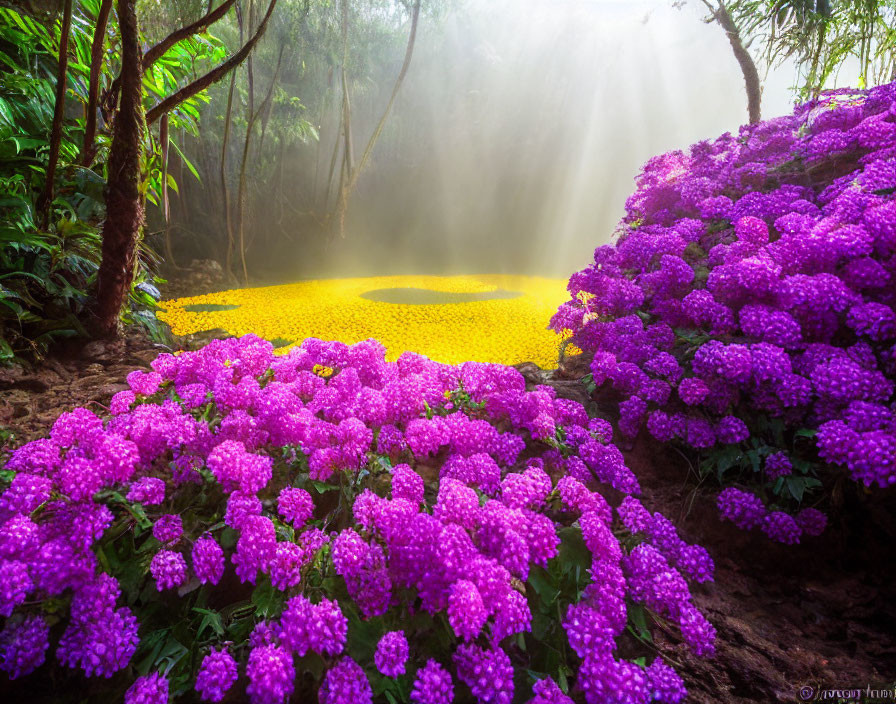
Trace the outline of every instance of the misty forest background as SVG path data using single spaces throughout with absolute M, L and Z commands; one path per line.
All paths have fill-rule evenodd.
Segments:
M 0 361 L 44 355 L 56 342 L 74 337 L 119 334 L 122 322 L 160 331 L 153 314 L 162 279 L 182 277 L 196 260 L 216 260 L 231 286 L 364 274 L 505 272 L 568 275 L 598 243 L 609 240 L 638 167 L 652 155 L 787 109 L 790 103 L 833 85 L 871 85 L 892 80 L 895 2 L 778 0 L 627 3 L 430 0 L 5 0 L 0 8 Z

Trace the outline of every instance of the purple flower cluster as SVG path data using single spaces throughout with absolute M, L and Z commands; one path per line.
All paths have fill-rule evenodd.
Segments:
M 668 561 L 693 580 L 699 582 L 712 581 L 714 564 L 706 549 L 698 545 L 689 545 L 681 538 L 671 521 L 658 512 L 652 514 L 644 508 L 639 500 L 631 496 L 626 496 L 617 509 L 620 520 L 630 532 L 643 534 L 649 543 L 659 550 Z
M 249 655 L 246 671 L 249 681 L 246 690 L 251 704 L 280 704 L 292 694 L 294 687 L 295 673 L 292 655 L 285 648 L 274 645 L 261 645 L 252 649 Z
M 896 153 L 892 147 L 896 128 L 896 83 L 865 90 L 826 93 L 782 118 L 743 127 L 739 133 L 650 159 L 639 178 L 616 243 L 596 249 L 593 264 L 569 278 L 570 301 L 561 306 L 551 323 L 591 356 L 593 384 L 612 388 L 619 396 L 619 430 L 632 437 L 644 427 L 659 442 L 677 441 L 702 451 L 745 443 L 753 432 L 774 446 L 774 434 L 762 435 L 772 421 L 788 429 L 816 431 L 821 460 L 846 467 L 853 479 L 868 486 L 896 484 L 896 430 L 894 388 L 896 358 Z M 791 459 L 814 460 L 805 443 L 772 448 L 757 482 L 772 485 L 791 472 Z M 797 542 L 803 526 L 775 516 L 762 519 L 765 533 L 784 542 Z M 723 512 L 740 524 L 755 525 L 755 509 L 724 502 Z
M 451 675 L 437 661 L 430 659 L 425 665 L 418 670 L 411 694 L 411 701 L 415 704 L 451 704 L 454 698 L 454 687 Z
M 281 629 L 280 640 L 287 648 L 301 656 L 306 654 L 309 650 L 322 655 L 337 656 L 343 651 L 347 633 L 347 620 L 336 601 L 325 598 L 315 606 L 305 597 L 299 594 L 288 601 L 280 619 Z
M 349 657 L 344 657 L 328 670 L 321 685 L 319 692 L 319 704 L 372 704 L 372 690 L 364 670 L 353 660 Z
M 385 634 L 378 643 L 374 659 L 377 670 L 383 674 L 392 677 L 396 677 L 404 674 L 409 652 L 409 648 L 406 636 L 402 631 L 392 631 Z
M 533 686 L 533 698 L 529 700 L 529 704 L 574 704 L 573 700 L 562 692 L 562 691 L 553 679 L 548 678 L 537 681 Z
M 138 677 L 127 691 L 124 698 L 125 704 L 167 704 L 169 697 L 169 683 L 166 677 L 158 673 L 154 673 L 147 676 Z
M 0 669 L 8 673 L 9 677 L 13 679 L 29 674 L 44 663 L 46 651 L 49 647 L 49 627 L 40 616 L 31 615 L 17 621 L 8 620 L 0 635 Z
M 236 661 L 224 647 L 219 650 L 213 650 L 204 658 L 197 674 L 195 688 L 203 701 L 220 702 L 236 681 L 238 676 Z
M 474 645 L 462 645 L 457 648 L 454 656 L 458 678 L 469 686 L 477 701 L 487 704 L 511 704 L 514 690 L 513 679 L 513 667 L 507 654 L 499 648 L 486 650 Z
M 613 428 L 547 387 L 530 388 L 516 369 L 480 363 L 447 366 L 407 352 L 391 364 L 374 340 L 351 346 L 311 339 L 278 358 L 268 342 L 248 336 L 212 342 L 201 350 L 156 358 L 152 372 L 128 377 L 133 390 L 105 421 L 82 408 L 58 418 L 48 438 L 18 448 L 7 465 L 16 475 L 0 497 L 0 613 L 9 617 L 0 637 L 0 668 L 19 677 L 41 665 L 50 646 L 46 621 L 35 613 L 72 599 L 55 655 L 65 665 L 107 678 L 128 665 L 137 647 L 137 617 L 119 603 L 122 589 L 92 549 L 125 535 L 137 541 L 149 582 L 169 604 L 185 592 L 239 582 L 257 585 L 252 607 L 270 609 L 241 643 L 219 642 L 198 666 L 194 687 L 204 701 L 222 701 L 244 671 L 252 704 L 283 701 L 295 689 L 297 659 L 314 654 L 330 664 L 318 694 L 322 704 L 372 701 L 369 678 L 414 676 L 410 701 L 446 704 L 454 699 L 454 675 L 482 702 L 510 703 L 515 693 L 509 642 L 533 629 L 529 575 L 559 559 L 562 530 L 579 532 L 592 557 L 588 587 L 566 611 L 562 632 L 583 661 L 580 688 L 622 698 L 633 690 L 660 701 L 674 701 L 678 676 L 616 659 L 617 639 L 627 626 L 627 602 L 640 601 L 678 623 L 685 641 L 698 653 L 711 652 L 712 630 L 691 602 L 685 578 L 710 580 L 713 564 L 702 548 L 683 542 L 669 520 L 637 503 L 638 482 L 612 441 Z M 356 619 L 410 629 L 416 617 L 450 627 L 444 665 L 415 649 L 418 640 L 394 630 L 382 634 L 370 662 L 354 662 L 345 651 Z M 156 701 L 167 697 L 167 680 L 151 675 L 134 682 L 127 701 Z M 532 690 L 537 701 L 567 701 L 555 683 L 545 679 Z M 339 488 L 339 531 L 323 532 L 334 523 L 320 496 Z M 625 495 L 618 522 L 602 490 L 608 487 Z M 638 539 L 660 558 L 638 561 Z M 855 409 L 867 425 L 879 418 L 876 409 Z M 130 576 L 126 588 L 152 594 Z M 818 525 L 818 518 L 808 514 L 800 526 Z M 627 369 L 628 383 L 636 382 L 638 369 Z M 729 420 L 726 432 L 736 435 L 741 428 Z M 195 503 L 199 491 L 211 504 Z M 635 538 L 620 543 L 626 528 Z
M 150 564 L 150 572 L 156 582 L 157 588 L 160 591 L 180 586 L 187 580 L 187 566 L 183 556 L 179 553 L 169 550 L 160 550 L 153 558 Z
M 121 591 L 117 583 L 110 575 L 100 574 L 77 590 L 72 597 L 69 623 L 59 641 L 56 653 L 58 660 L 66 666 L 82 668 L 87 676 L 100 675 L 107 678 L 127 666 L 136 649 L 138 642 L 138 624 L 136 618 L 127 607 L 114 608 Z
M 153 527 L 153 536 L 163 544 L 172 544 L 177 542 L 183 534 L 183 529 L 181 517 L 177 515 L 167 514 L 161 516 L 156 522 Z

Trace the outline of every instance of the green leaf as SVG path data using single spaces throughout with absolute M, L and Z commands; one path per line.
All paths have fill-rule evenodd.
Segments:
M 337 490 L 340 488 L 336 485 L 327 483 L 316 480 L 309 480 L 309 483 L 316 489 L 318 493 L 322 494 L 326 492 L 331 491 Z
M 296 664 L 296 671 L 300 673 L 310 673 L 315 681 L 321 681 L 327 668 L 327 663 L 318 653 L 310 652 L 304 656 L 297 659 Z
M 752 468 L 754 472 L 759 472 L 761 463 L 760 458 L 760 453 L 756 450 L 751 450 L 747 452 L 747 457 L 749 458 Z
M 582 537 L 580 529 L 574 526 L 560 528 L 558 535 L 561 541 L 558 551 L 558 560 L 564 574 L 571 573 L 577 566 L 583 573 L 592 565 L 592 556 Z
M 225 633 L 224 629 L 221 614 L 209 609 L 194 607 L 193 611 L 204 615 L 197 630 L 197 635 L 201 638 L 206 628 L 211 628 L 217 636 L 221 636 Z
M 145 676 L 152 670 L 171 630 L 164 628 L 155 631 L 142 638 L 140 644 L 140 651 L 148 653 L 136 663 L 136 669 L 139 674 Z
M 558 676 L 557 683 L 561 690 L 565 693 L 569 693 L 569 686 L 567 676 L 567 668 L 561 667 L 558 671 Z
M 647 622 L 647 613 L 644 607 L 639 604 L 630 604 L 628 607 L 628 618 L 630 626 L 637 637 L 648 642 L 652 642 L 652 635 Z
M 593 373 L 589 373 L 582 377 L 582 381 L 589 395 L 591 395 L 597 390 L 597 386 L 594 382 Z
M 176 142 L 172 140 L 171 144 L 177 152 L 184 164 L 195 178 L 197 181 L 201 182 L 200 176 L 198 172 L 190 160 L 186 157 L 178 146 Z
M 785 478 L 786 485 L 790 494 L 797 502 L 801 502 L 803 497 L 806 486 L 804 478 L 789 476 Z
M 0 118 L 11 126 L 15 124 L 15 117 L 8 103 L 4 99 L 0 98 Z
M 166 663 L 166 672 L 181 660 L 189 651 L 184 645 L 175 638 L 171 636 L 156 658 L 156 664 Z
M 256 608 L 256 613 L 263 618 L 272 618 L 278 616 L 282 611 L 285 599 L 285 595 L 273 586 L 267 578 L 263 578 L 252 592 L 251 599 Z
M 561 592 L 555 581 L 545 569 L 539 566 L 535 565 L 530 570 L 527 583 L 531 585 L 545 606 L 551 606 L 556 600 Z
M 376 617 L 363 621 L 353 606 L 342 609 L 348 618 L 348 635 L 346 643 L 346 651 L 358 662 L 371 662 L 378 643 L 385 631 L 382 617 Z

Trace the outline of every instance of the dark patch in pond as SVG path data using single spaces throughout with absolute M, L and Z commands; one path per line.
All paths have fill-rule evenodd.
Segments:
M 524 295 L 520 292 L 499 289 L 487 292 L 444 292 L 427 289 L 403 287 L 392 288 L 378 289 L 359 294 L 361 298 L 378 302 L 411 305 L 424 305 L 451 304 L 498 299 L 511 299 Z
M 183 309 L 188 312 L 195 312 L 199 313 L 204 312 L 215 312 L 231 310 L 239 308 L 239 305 L 231 304 L 191 304 L 184 306 Z

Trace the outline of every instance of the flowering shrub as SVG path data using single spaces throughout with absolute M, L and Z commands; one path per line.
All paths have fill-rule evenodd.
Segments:
M 739 480 L 751 485 L 759 494 L 729 488 L 718 497 L 721 514 L 744 528 L 759 527 L 772 538 L 789 544 L 824 530 L 825 516 L 811 507 L 790 515 L 821 487 L 831 465 L 845 467 L 852 479 L 867 486 L 896 485 L 896 426 L 893 383 L 896 357 L 896 83 L 865 91 L 835 90 L 797 108 L 793 115 L 742 128 L 738 137 L 730 135 L 649 160 L 628 203 L 617 244 L 596 249 L 594 264 L 570 277 L 572 300 L 562 305 L 552 320 L 553 329 L 571 332 L 575 344 L 592 354 L 590 384 L 619 393 L 619 432 L 631 438 L 643 427 L 659 442 L 680 442 L 705 454 L 702 468 L 725 482 Z
M 569 702 L 679 702 L 685 694 L 681 679 L 663 660 L 640 657 L 654 617 L 676 626 L 693 653 L 711 655 L 715 631 L 693 604 L 687 581 L 710 581 L 714 565 L 704 549 L 684 542 L 669 521 L 638 502 L 638 483 L 611 442 L 612 428 L 545 386 L 530 390 L 514 368 L 474 363 L 449 367 L 409 353 L 387 364 L 382 346 L 372 340 L 352 346 L 313 339 L 277 358 L 270 343 L 248 336 L 214 341 L 199 351 L 157 357 L 152 372 L 133 372 L 105 421 L 82 407 L 59 417 L 47 437 L 17 449 L 6 466 L 7 487 L 0 497 L 0 667 L 15 679 L 39 669 L 53 650 L 60 664 L 106 679 L 126 669 L 124 702 L 164 702 L 195 690 L 204 701 L 221 702 L 244 672 L 246 697 L 253 703 L 275 703 L 315 688 L 321 704 L 372 702 Z M 623 501 L 613 509 L 601 491 Z

